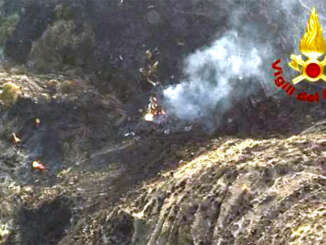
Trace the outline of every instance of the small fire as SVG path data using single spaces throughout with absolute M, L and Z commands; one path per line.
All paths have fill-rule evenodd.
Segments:
M 158 102 L 156 97 L 155 96 L 151 96 L 149 100 L 151 102 L 149 102 L 146 114 L 144 116 L 144 120 L 149 121 L 154 121 L 156 116 L 165 115 L 167 114 L 165 110 L 159 106 L 158 107 Z
M 144 117 L 145 120 L 148 121 L 153 121 L 154 119 L 154 115 L 151 113 L 146 113 Z
M 40 119 L 38 118 L 36 118 L 34 122 L 35 123 L 35 127 L 38 128 L 39 128 L 40 124 Z
M 44 171 L 46 169 L 44 165 L 38 160 L 34 161 L 32 163 L 32 168 L 36 170 L 39 170 Z

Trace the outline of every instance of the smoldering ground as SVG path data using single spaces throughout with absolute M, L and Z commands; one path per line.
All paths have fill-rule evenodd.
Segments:
M 304 32 L 311 7 L 316 6 L 321 24 L 326 26 L 326 3 L 322 4 L 318 1 L 304 1 L 299 0 L 281 1 L 259 1 L 249 0 L 247 1 L 229 1 L 227 9 L 230 13 L 228 21 L 228 31 L 217 37 L 215 41 L 208 46 L 200 49 L 189 55 L 184 61 L 184 73 L 185 79 L 174 85 L 165 88 L 163 92 L 165 105 L 169 113 L 174 115 L 182 120 L 199 122 L 207 128 L 213 130 L 217 128 L 224 113 L 231 109 L 235 101 L 247 100 L 249 96 L 260 97 L 262 89 L 267 96 L 273 96 L 277 91 L 272 78 L 272 72 L 270 66 L 274 60 L 283 57 L 282 62 L 285 67 L 291 53 L 299 53 L 298 46 L 300 39 Z M 288 68 L 284 69 L 290 76 L 294 73 Z

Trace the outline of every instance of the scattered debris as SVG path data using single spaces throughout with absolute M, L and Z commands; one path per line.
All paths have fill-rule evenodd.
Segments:
M 150 50 L 146 50 L 145 54 L 147 59 L 150 60 L 152 57 L 152 52 Z
M 32 168 L 36 170 L 39 170 L 44 171 L 46 169 L 44 165 L 38 160 L 34 161 L 32 163 Z
M 58 178 L 62 178 L 70 172 L 71 172 L 72 168 L 71 167 L 67 169 L 63 169 L 61 172 L 60 171 L 57 175 Z
M 10 231 L 8 225 L 6 224 L 0 224 L 0 241 L 1 243 L 10 235 Z
M 21 143 L 21 139 L 18 137 L 17 137 L 15 133 L 12 133 L 12 140 L 14 144 L 17 144 Z
M 153 86 L 155 87 L 159 85 L 157 72 L 158 70 L 159 61 L 153 59 L 153 54 L 150 50 L 146 50 L 145 54 L 146 58 L 146 59 L 145 67 L 147 67 L 146 69 L 142 67 L 142 68 L 139 69 L 139 71 L 142 75 L 145 80 Z
M 158 84 L 153 81 L 148 77 L 147 77 L 146 81 L 153 85 L 155 88 Z
M 144 117 L 145 120 L 148 121 L 154 121 L 155 117 L 163 115 L 166 115 L 166 111 L 162 108 L 159 105 L 158 107 L 158 102 L 156 97 L 155 96 L 151 96 L 149 100 L 150 101 L 148 105 L 147 111 Z
M 153 71 L 157 71 L 159 63 L 159 61 L 156 61 L 151 67 Z
M 190 125 L 191 126 L 187 126 L 183 129 L 187 132 L 190 132 L 192 130 L 192 126 Z
M 165 129 L 164 132 L 165 135 L 169 135 L 171 132 L 171 130 L 169 129 Z
M 126 133 L 125 132 L 124 137 L 132 136 L 135 136 L 136 135 L 135 132 L 131 131 Z

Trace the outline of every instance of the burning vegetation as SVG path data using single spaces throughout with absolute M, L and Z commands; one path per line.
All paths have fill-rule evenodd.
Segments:
M 167 114 L 163 107 L 158 105 L 158 102 L 157 97 L 153 96 L 150 96 L 149 101 L 149 102 L 146 113 L 144 116 L 144 120 L 149 121 L 153 121 L 159 117 L 166 116 Z

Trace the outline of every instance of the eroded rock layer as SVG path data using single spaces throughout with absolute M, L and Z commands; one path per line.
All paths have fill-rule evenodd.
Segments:
M 284 138 L 274 138 L 262 140 L 254 139 L 241 140 L 235 138 L 216 140 L 211 145 L 212 149 L 192 161 L 181 166 L 176 172 L 167 174 L 157 181 L 146 185 L 136 193 L 131 193 L 129 198 L 115 210 L 106 214 L 101 214 L 104 218 L 97 224 L 100 228 L 99 233 L 107 244 L 144 244 L 148 245 L 161 244 L 179 245 L 190 244 L 323 244 L 326 240 L 326 234 L 324 228 L 326 207 L 325 202 L 326 195 L 325 156 L 326 142 L 324 133 L 295 136 Z M 124 229 L 130 230 L 125 237 L 115 236 Z M 132 201 L 135 196 L 139 196 L 136 201 Z

